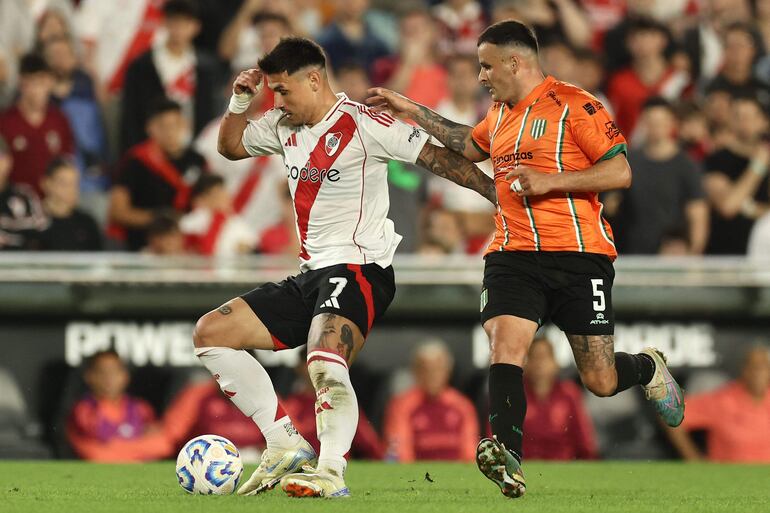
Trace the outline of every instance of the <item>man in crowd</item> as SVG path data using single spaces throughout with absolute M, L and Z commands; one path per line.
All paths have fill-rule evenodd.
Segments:
M 385 435 L 389 451 L 399 462 L 411 462 L 417 460 L 442 460 L 473 461 L 479 436 L 479 427 L 475 409 L 471 401 L 449 385 L 454 360 L 446 345 L 441 341 L 432 341 L 419 347 L 413 356 L 413 372 L 416 383 L 414 387 L 392 399 L 388 404 L 385 419 Z
M 37 195 L 28 185 L 15 185 L 8 179 L 13 165 L 13 157 L 4 139 L 0 135 L 0 249 L 26 249 L 36 247 L 40 233 L 47 225 L 47 220 Z

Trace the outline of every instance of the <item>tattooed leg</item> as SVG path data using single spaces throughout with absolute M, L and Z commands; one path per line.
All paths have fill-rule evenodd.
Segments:
M 614 339 L 612 335 L 568 335 L 567 336 L 570 343 L 578 370 L 583 384 L 593 393 L 598 396 L 606 396 L 613 395 L 617 389 L 618 378 L 615 364 Z
M 316 402 L 315 407 L 318 438 L 321 444 L 318 469 L 342 477 L 346 466 L 344 455 L 349 451 L 358 423 L 358 408 L 356 396 L 350 380 L 348 366 L 363 345 L 365 340 L 358 327 L 348 319 L 334 314 L 322 313 L 314 317 L 309 334 L 307 362 L 308 372 L 316 392 Z

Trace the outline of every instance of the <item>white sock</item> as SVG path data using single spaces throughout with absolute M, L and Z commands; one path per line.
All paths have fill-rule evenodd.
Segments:
M 269 376 L 261 364 L 246 351 L 223 347 L 203 347 L 195 349 L 195 353 L 217 381 L 222 390 L 240 410 L 245 415 L 253 419 L 263 434 L 269 448 L 291 448 L 303 440 L 279 403 Z
M 345 455 L 350 449 L 358 424 L 358 408 L 357 399 L 350 380 L 347 364 L 342 356 L 319 348 L 308 353 L 307 362 L 310 377 L 316 390 L 316 415 L 317 433 L 321 446 L 318 464 L 319 469 L 330 470 L 343 477 L 346 466 Z

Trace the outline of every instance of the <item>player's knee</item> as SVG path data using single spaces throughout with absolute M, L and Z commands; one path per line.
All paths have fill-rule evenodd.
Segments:
M 217 328 L 216 326 L 217 322 L 213 317 L 212 313 L 208 313 L 197 320 L 193 333 L 193 339 L 194 347 L 199 348 L 203 347 L 222 346 L 221 342 L 217 342 Z
M 596 396 L 603 397 L 613 396 L 617 388 L 617 376 L 613 373 L 592 373 L 590 374 L 581 374 L 581 379 L 585 387 Z

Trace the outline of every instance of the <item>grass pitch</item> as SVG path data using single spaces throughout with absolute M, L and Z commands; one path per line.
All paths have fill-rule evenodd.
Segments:
M 215 512 L 231 513 L 288 512 L 429 513 L 472 512 L 476 513 L 511 512 L 569 513 L 640 512 L 670 513 L 675 512 L 770 512 L 770 466 L 663 463 L 525 463 L 528 495 L 516 500 L 507 499 L 470 464 L 424 462 L 408 465 L 352 462 L 347 473 L 347 482 L 354 497 L 340 500 L 290 499 L 277 489 L 257 497 L 220 496 L 189 496 L 177 485 L 173 462 L 129 465 L 106 465 L 77 462 L 0 462 L 0 513 L 71 512 L 94 513 Z M 255 469 L 253 465 L 244 469 L 247 476 Z

